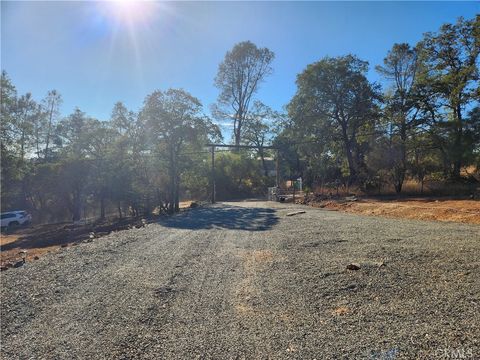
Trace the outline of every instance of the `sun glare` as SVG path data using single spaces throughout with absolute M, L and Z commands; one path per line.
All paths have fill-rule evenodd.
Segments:
M 107 16 L 116 22 L 121 23 L 143 23 L 147 22 L 152 19 L 153 13 L 153 1 L 129 0 L 111 0 L 103 4 L 107 6 L 103 9 Z

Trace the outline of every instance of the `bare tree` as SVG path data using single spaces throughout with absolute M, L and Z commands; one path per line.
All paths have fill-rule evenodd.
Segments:
M 223 118 L 233 118 L 233 133 L 235 145 L 240 145 L 242 134 L 242 128 L 248 117 L 249 109 L 254 95 L 257 91 L 261 82 L 272 72 L 271 62 L 274 60 L 274 53 L 267 48 L 259 48 L 249 40 L 235 45 L 231 51 L 227 52 L 224 60 L 219 66 L 218 72 L 215 81 L 215 85 L 220 91 L 217 104 L 214 109 L 215 116 Z
M 49 149 L 52 136 L 53 128 L 54 123 L 58 118 L 60 114 L 60 107 L 62 100 L 61 95 L 55 90 L 50 90 L 43 102 L 43 110 L 47 116 L 48 122 L 46 129 L 45 138 L 44 160 L 47 161 L 49 156 Z
M 385 58 L 383 66 L 377 66 L 376 69 L 386 80 L 390 82 L 392 88 L 390 93 L 386 97 L 387 109 L 386 113 L 391 115 L 391 123 L 395 129 L 398 140 L 399 154 L 399 159 L 394 161 L 392 174 L 396 192 L 400 194 L 406 174 L 407 164 L 407 140 L 409 132 L 414 128 L 418 120 L 417 117 L 419 110 L 415 103 L 413 93 L 417 73 L 418 63 L 416 50 L 405 43 L 394 45 Z
M 24 163 L 26 156 L 31 148 L 31 147 L 34 142 L 34 125 L 39 115 L 39 108 L 37 104 L 30 93 L 26 94 L 21 96 L 16 103 L 16 112 L 15 131 L 20 150 L 20 158 L 22 163 Z

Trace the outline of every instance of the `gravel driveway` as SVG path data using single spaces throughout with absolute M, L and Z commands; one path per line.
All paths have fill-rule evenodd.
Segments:
M 143 228 L 117 232 L 89 243 L 67 248 L 1 274 L 1 358 L 6 359 L 133 359 L 211 358 L 368 359 L 444 359 L 453 354 L 462 354 L 467 358 L 480 359 L 480 226 L 367 217 L 299 206 L 267 202 L 239 202 L 221 204 L 193 210 Z M 352 263 L 359 264 L 360 270 L 347 270 L 346 266 Z M 290 217 L 286 214 L 299 209 L 307 212 Z

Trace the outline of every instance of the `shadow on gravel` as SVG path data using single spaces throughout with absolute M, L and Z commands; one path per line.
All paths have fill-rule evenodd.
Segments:
M 168 227 L 187 229 L 206 229 L 219 228 L 235 230 L 266 231 L 278 223 L 279 217 L 275 215 L 275 210 L 268 208 L 252 208 L 221 205 L 195 209 L 183 214 L 159 221 L 159 224 Z

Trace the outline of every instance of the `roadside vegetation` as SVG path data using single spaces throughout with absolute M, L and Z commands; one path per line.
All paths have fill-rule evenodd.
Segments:
M 258 98 L 257 91 L 272 72 L 273 52 L 247 41 L 235 45 L 219 66 L 214 82 L 219 91 L 218 102 L 211 107 L 211 119 L 197 97 L 182 89 L 159 90 L 147 95 L 141 109 L 133 111 L 120 102 L 114 105 L 110 120 L 94 119 L 78 108 L 66 116 L 60 113 L 62 95 L 53 89 L 42 100 L 35 99 L 31 93 L 19 94 L 5 70 L 1 76 L 1 187 L 2 209 L 24 209 L 33 213 L 35 222 L 74 221 L 89 217 L 102 218 L 111 215 L 121 217 L 176 212 L 182 199 L 208 199 L 211 186 L 210 155 L 204 144 L 224 141 L 218 122 L 232 122 L 232 144 L 256 146 L 256 150 L 225 152 L 217 155 L 217 199 L 264 195 L 267 187 L 275 184 L 274 176 L 269 175 L 268 161 L 273 162 L 276 154 L 261 147 L 272 144 L 277 146 L 282 180 L 302 178 L 307 190 L 321 188 L 333 192 L 353 188 L 372 194 L 394 192 L 401 194 L 407 181 L 415 181 L 421 194 L 429 183 L 435 183 L 437 193 L 468 195 L 478 187 L 480 163 L 480 100 L 479 79 L 480 19 L 478 15 L 475 19 L 460 19 L 454 24 L 446 24 L 435 32 L 425 34 L 419 44 L 393 44 L 382 64 L 370 64 L 354 55 L 327 57 L 308 65 L 297 77 L 297 91 L 282 113 L 276 112 Z M 383 87 L 367 78 L 368 71 L 373 65 L 385 83 Z

